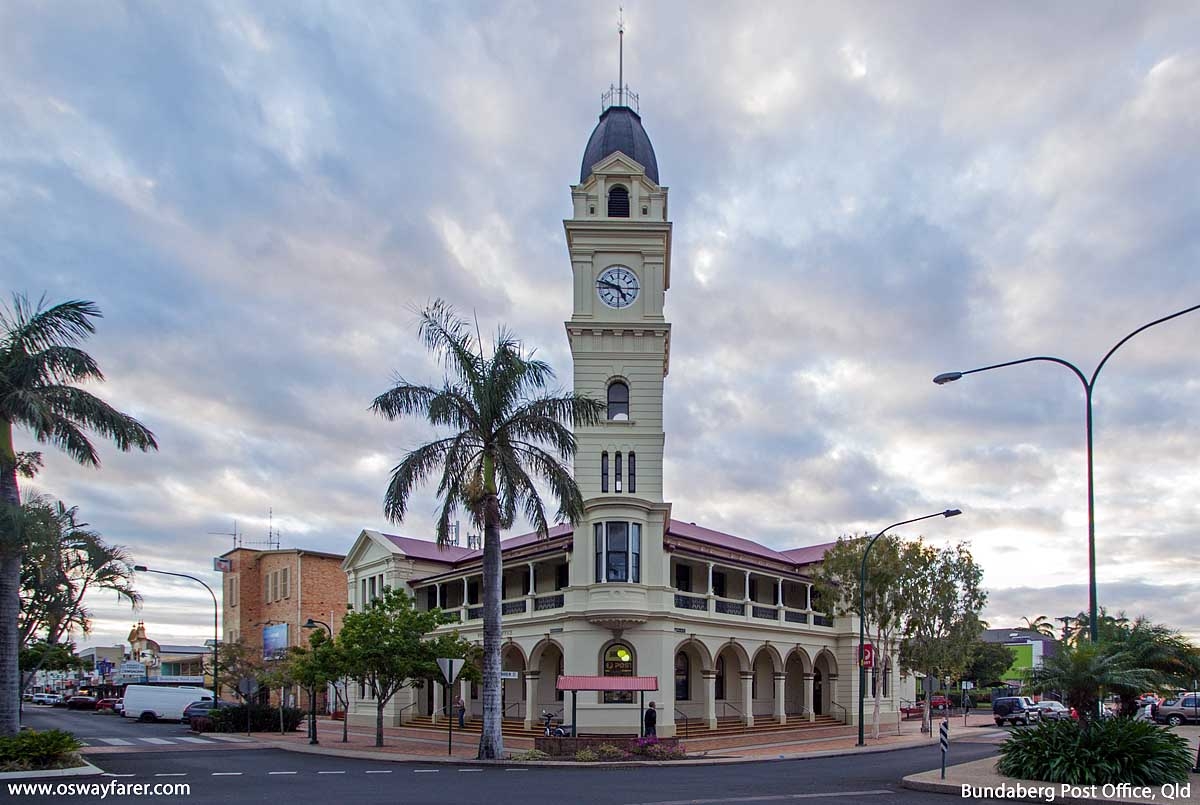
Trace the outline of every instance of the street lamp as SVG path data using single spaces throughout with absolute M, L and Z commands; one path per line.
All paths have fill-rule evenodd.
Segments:
M 213 661 L 213 678 L 214 708 L 219 700 L 219 683 L 218 679 L 219 673 L 219 612 L 217 600 L 215 594 L 210 586 L 200 579 L 190 575 L 179 573 L 151 569 L 143 565 L 134 565 L 133 571 L 160 574 L 188 579 L 202 585 L 209 593 L 213 600 L 214 614 Z
M 1038 361 L 1055 363 L 1065 367 L 1076 375 L 1084 387 L 1086 407 L 1086 449 L 1087 471 L 1088 537 L 1089 604 L 1089 637 L 1092 644 L 1098 644 L 1098 611 L 1095 564 L 1095 534 L 1093 456 L 1093 391 L 1099 373 L 1109 359 L 1119 348 L 1136 335 L 1151 327 L 1200 309 L 1200 305 L 1196 305 L 1145 324 L 1127 335 L 1118 342 L 1106 353 L 1093 372 L 1090 379 L 1075 365 L 1060 358 L 1049 356 L 1038 356 L 986 366 L 966 371 L 941 373 L 932 379 L 935 384 L 942 385 L 958 380 L 967 375 L 1015 365 Z
M 317 733 L 315 710 L 315 687 L 310 687 L 309 692 L 309 703 L 310 707 L 309 720 L 309 745 L 315 745 L 319 744 Z M 329 637 L 332 638 L 332 629 L 327 623 L 310 617 L 301 627 L 305 629 L 314 629 L 319 625 L 325 629 Z
M 865 624 L 866 596 L 865 592 L 867 560 L 871 548 L 880 537 L 889 530 L 904 525 L 941 516 L 948 518 L 962 514 L 960 509 L 948 509 L 943 511 L 895 523 L 882 530 L 868 541 L 861 561 L 859 582 L 860 588 L 860 604 L 858 614 L 860 623 L 858 664 L 859 668 L 858 723 L 858 746 L 864 746 L 864 710 L 866 671 L 864 663 L 864 650 L 866 635 Z

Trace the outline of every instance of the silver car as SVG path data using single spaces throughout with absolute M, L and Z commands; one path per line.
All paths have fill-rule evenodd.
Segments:
M 1071 710 L 1059 702 L 1051 700 L 1044 700 L 1033 705 L 1038 711 L 1041 719 L 1049 721 L 1062 720 L 1071 720 Z

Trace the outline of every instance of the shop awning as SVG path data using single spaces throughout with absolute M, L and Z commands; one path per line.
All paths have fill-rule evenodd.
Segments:
M 656 676 L 564 676 L 558 677 L 556 689 L 562 691 L 657 691 L 659 686 Z

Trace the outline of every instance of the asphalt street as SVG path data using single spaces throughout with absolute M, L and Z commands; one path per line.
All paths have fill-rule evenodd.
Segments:
M 21 722 L 38 730 L 59 729 L 70 731 L 86 746 L 134 747 L 139 748 L 166 747 L 189 748 L 214 747 L 250 739 L 234 735 L 217 738 L 210 735 L 198 736 L 190 732 L 188 727 L 178 722 L 139 723 L 136 719 L 126 718 L 109 713 L 37 706 L 25 702 Z
M 627 768 L 569 768 L 396 763 L 318 756 L 273 750 L 119 752 L 88 758 L 107 772 L 105 777 L 51 782 L 190 785 L 188 794 L 171 797 L 122 796 L 111 791 L 104 800 L 181 801 L 195 803 L 285 802 L 308 803 L 457 803 L 480 805 L 546 803 L 613 805 L 714 805 L 808 801 L 881 805 L 949 802 L 950 797 L 900 789 L 898 780 L 905 775 L 938 767 L 939 757 L 935 746 L 860 755 L 740 764 Z M 995 745 L 963 742 L 953 747 L 952 762 L 965 762 L 994 754 Z M 24 795 L 19 802 L 61 802 L 61 797 Z M 6 787 L 5 794 L 18 801 Z

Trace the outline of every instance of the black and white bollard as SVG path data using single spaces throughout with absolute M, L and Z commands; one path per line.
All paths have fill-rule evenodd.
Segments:
M 944 718 L 939 730 L 939 736 L 941 755 L 941 780 L 945 779 L 946 760 L 949 747 L 949 718 Z

